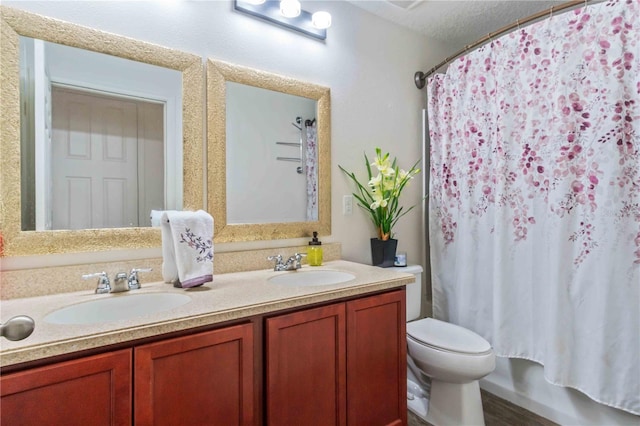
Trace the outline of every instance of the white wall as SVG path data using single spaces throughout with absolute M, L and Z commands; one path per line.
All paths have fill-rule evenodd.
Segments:
M 330 29 L 325 43 L 232 11 L 232 1 L 153 2 L 79 1 L 2 1 L 5 5 L 196 54 L 263 70 L 330 87 L 331 91 L 332 161 L 332 236 L 322 238 L 325 242 L 341 241 L 344 259 L 370 263 L 369 239 L 376 234 L 367 216 L 356 207 L 352 216 L 342 216 L 342 196 L 354 190 L 338 168 L 339 164 L 350 170 L 365 172 L 362 156 L 365 150 L 371 157 L 377 145 L 397 156 L 401 166 L 407 167 L 421 156 L 421 110 L 424 106 L 425 91 L 418 91 L 413 82 L 413 72 L 428 69 L 454 50 L 382 19 L 342 1 L 303 1 L 303 9 L 312 12 L 323 8 L 333 15 L 333 25 Z M 408 262 L 424 264 L 420 211 L 414 211 L 401 220 L 396 230 L 400 250 L 408 252 Z M 307 240 L 298 240 L 229 244 L 217 246 L 217 251 L 282 246 Z M 421 202 L 421 181 L 417 179 L 403 194 L 406 206 Z

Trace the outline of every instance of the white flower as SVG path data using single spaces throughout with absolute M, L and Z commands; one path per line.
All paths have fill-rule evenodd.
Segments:
M 391 191 L 395 189 L 396 187 L 396 179 L 394 178 L 385 178 L 382 186 L 384 191 Z
M 382 181 L 382 176 L 383 175 L 379 174 L 378 175 L 372 178 L 371 179 L 368 183 L 368 184 L 372 189 L 375 192 L 377 188 L 379 188 Z
M 395 171 L 389 159 L 389 153 L 384 156 L 378 155 L 374 161 L 369 165 L 376 167 L 381 174 L 386 177 L 395 175 Z
M 370 205 L 370 208 L 375 210 L 376 209 L 380 207 L 385 208 L 388 204 L 388 200 L 382 197 L 384 196 L 379 192 L 375 192 L 371 195 L 375 201 Z
M 361 207 L 367 210 L 373 223 L 376 228 L 379 239 L 386 240 L 391 237 L 393 228 L 397 220 L 412 210 L 415 206 L 410 207 L 406 209 L 399 205 L 398 200 L 403 189 L 420 170 L 415 168 L 416 163 L 409 171 L 402 170 L 396 164 L 396 159 L 390 160 L 389 152 L 383 155 L 380 148 L 376 148 L 376 156 L 372 163 L 365 154 L 365 163 L 367 167 L 369 180 L 366 185 L 362 185 L 354 174 L 339 166 L 342 171 L 355 183 L 357 190 L 353 194 Z M 372 172 L 377 169 L 378 173 L 374 178 Z

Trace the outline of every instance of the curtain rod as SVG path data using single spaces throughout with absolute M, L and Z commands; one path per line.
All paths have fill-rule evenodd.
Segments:
M 494 32 L 491 32 L 473 43 L 456 52 L 453 56 L 449 57 L 426 72 L 417 71 L 414 76 L 415 83 L 418 89 L 422 89 L 425 85 L 427 78 L 440 68 L 467 52 L 498 36 L 520 27 L 521 25 L 526 24 L 544 17 L 548 15 L 551 16 L 556 12 L 582 5 L 589 3 L 598 2 L 604 0 L 574 0 L 555 6 L 522 19 L 501 28 Z

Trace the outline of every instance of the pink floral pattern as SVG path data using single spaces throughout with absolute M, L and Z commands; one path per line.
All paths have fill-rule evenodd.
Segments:
M 305 165 L 307 188 L 307 221 L 318 221 L 318 196 L 317 192 L 318 188 L 318 173 L 317 166 L 318 162 L 317 155 L 317 128 L 315 119 L 305 121 L 306 136 Z
M 435 75 L 427 86 L 430 146 L 429 235 L 434 317 L 458 324 L 479 333 L 490 342 L 498 356 L 533 360 L 543 365 L 546 381 L 580 390 L 596 401 L 640 415 L 640 230 L 640 0 L 610 0 L 558 15 L 505 35 L 451 63 L 446 75 Z
M 180 234 L 180 239 L 179 243 L 185 244 L 192 249 L 198 252 L 198 256 L 195 257 L 197 263 L 209 262 L 213 262 L 213 243 L 211 239 L 196 235 L 191 229 L 185 227 L 185 232 Z
M 617 217 L 633 222 L 640 235 L 640 42 L 637 38 L 639 0 L 622 0 L 605 3 L 596 15 L 583 8 L 559 16 L 563 30 L 551 33 L 548 20 L 511 33 L 452 63 L 446 75 L 436 75 L 429 84 L 429 104 L 431 151 L 431 214 L 439 221 L 440 237 L 448 243 L 455 242 L 458 217 L 468 215 L 483 216 L 490 207 L 509 209 L 514 242 L 525 240 L 535 229 L 537 214 L 552 214 L 565 219 L 568 226 L 577 227 L 569 239 L 578 247 L 573 263 L 579 265 L 600 245 L 599 240 L 609 232 L 610 224 L 602 218 L 612 207 L 618 210 Z M 640 264 L 640 249 L 635 242 L 635 264 Z M 624 7 L 613 7 L 624 2 Z

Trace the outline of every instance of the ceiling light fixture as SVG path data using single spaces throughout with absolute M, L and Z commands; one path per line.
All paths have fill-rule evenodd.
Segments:
M 322 11 L 312 14 L 301 9 L 300 1 L 296 0 L 263 0 L 263 3 L 256 3 L 261 0 L 234 0 L 234 9 L 238 11 L 305 34 L 318 39 L 326 40 L 326 29 L 331 26 L 331 15 L 327 12 Z
M 301 13 L 301 3 L 297 0 L 280 0 L 280 11 L 283 16 L 287 18 L 293 18 L 298 17 Z
M 312 14 L 312 25 L 317 28 L 321 29 L 325 29 L 331 27 L 331 15 L 327 12 L 323 11 L 319 11 Z

